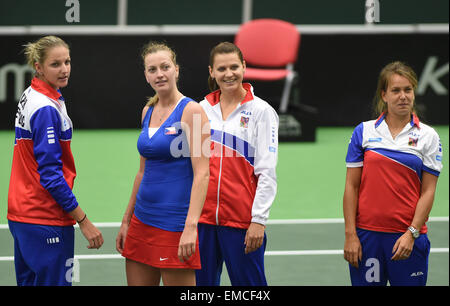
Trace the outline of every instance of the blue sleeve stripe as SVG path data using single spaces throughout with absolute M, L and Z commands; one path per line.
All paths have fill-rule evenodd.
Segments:
M 427 172 L 438 177 L 439 177 L 440 173 L 441 172 L 437 171 L 425 166 L 424 165 L 422 170 Z
M 347 163 L 351 163 L 360 162 L 364 160 L 364 148 L 362 147 L 363 137 L 363 123 L 360 123 L 354 130 L 352 134 L 347 153 L 346 160 Z
M 69 129 L 65 131 L 62 131 L 60 136 L 60 140 L 71 140 L 72 138 L 72 129 Z
M 15 135 L 16 139 L 32 139 L 32 133 L 30 131 L 23 129 L 19 127 L 15 127 Z

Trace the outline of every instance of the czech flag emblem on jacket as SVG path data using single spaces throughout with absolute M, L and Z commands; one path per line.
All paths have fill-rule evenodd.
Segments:
M 240 123 L 240 127 L 248 128 L 248 126 L 249 118 L 247 117 L 241 116 Z

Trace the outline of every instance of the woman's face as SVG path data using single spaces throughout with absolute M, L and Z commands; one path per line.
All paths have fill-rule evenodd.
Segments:
M 413 86 L 410 81 L 406 78 L 397 74 L 393 74 L 389 77 L 387 90 L 382 92 L 382 97 L 387 105 L 388 113 L 400 116 L 410 115 L 412 112 L 415 98 Z
M 43 63 L 35 63 L 35 68 L 37 72 L 39 78 L 46 82 L 51 86 L 56 89 L 58 89 L 67 86 L 70 75 L 71 69 L 71 61 L 69 51 L 66 47 L 62 46 L 55 46 L 47 51 L 47 55 Z
M 246 62 L 242 63 L 237 53 L 219 53 L 214 56 L 213 67 L 209 66 L 210 76 L 215 79 L 221 91 L 228 91 L 238 90 L 241 86 L 245 70 L 245 63 Z
M 176 88 L 176 83 L 178 78 L 179 72 L 179 67 L 173 63 L 170 51 L 161 50 L 147 55 L 144 60 L 145 70 L 145 76 L 147 81 L 155 91 L 157 93 L 162 93 L 166 91 L 170 91 Z

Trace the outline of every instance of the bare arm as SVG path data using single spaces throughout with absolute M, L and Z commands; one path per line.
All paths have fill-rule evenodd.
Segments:
M 129 224 L 133 215 L 136 201 L 136 196 L 140 186 L 144 172 L 145 168 L 145 158 L 140 155 L 140 164 L 138 172 L 135 177 L 134 181 L 131 195 L 125 212 L 123 217 L 121 226 L 118 234 L 116 240 L 116 250 L 120 253 L 122 253 L 124 246 Z M 142 122 L 144 118 L 147 111 L 149 107 L 145 106 L 143 110 L 142 115 Z
M 438 177 L 427 172 L 423 170 L 422 180 L 421 195 L 417 204 L 414 217 L 411 225 L 415 228 L 420 230 L 420 229 L 424 224 L 428 217 L 433 205 L 434 199 L 438 178 Z
M 422 181 L 421 194 L 417 204 L 413 220 L 411 226 L 419 230 L 421 229 L 429 215 L 433 204 L 438 177 L 429 173 L 424 171 L 422 177 Z M 408 229 L 396 242 L 394 246 L 392 251 L 393 255 L 392 260 L 399 260 L 408 258 L 412 251 L 414 244 L 414 239 L 411 233 Z
M 209 180 L 209 168 L 210 130 L 208 118 L 200 105 L 194 102 L 190 102 L 186 107 L 182 117 L 182 122 L 186 124 L 187 137 L 189 144 L 191 160 L 193 171 L 193 181 L 191 193 L 190 203 L 185 223 L 185 227 L 181 236 L 179 245 L 178 254 L 180 261 L 186 260 L 195 252 L 197 237 L 197 225 L 202 211 L 206 196 Z
M 358 263 L 362 258 L 362 250 L 360 242 L 356 232 L 356 218 L 358 203 L 359 190 L 362 171 L 362 167 L 358 167 L 354 168 L 347 168 L 347 172 L 343 202 L 343 207 L 345 226 L 345 234 L 344 257 L 353 267 L 358 267 Z
M 122 222 L 123 223 L 129 224 L 133 214 L 136 201 L 136 196 L 140 186 L 143 177 L 145 166 L 145 158 L 141 156 L 140 159 L 140 164 L 138 172 L 135 177 L 132 189 L 132 192 L 125 213 L 123 217 Z

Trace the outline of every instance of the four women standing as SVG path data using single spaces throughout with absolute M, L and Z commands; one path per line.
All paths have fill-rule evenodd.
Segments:
M 179 69 L 174 51 L 164 44 L 152 42 L 145 46 L 142 56 L 146 80 L 156 92 L 142 111 L 142 131 L 138 140 L 140 167 L 135 179 L 131 196 L 116 241 L 116 248 L 126 259 L 128 285 L 159 285 L 161 278 L 165 285 L 219 285 L 223 262 L 225 262 L 232 285 L 267 285 L 264 269 L 264 254 L 266 243 L 265 226 L 276 191 L 276 170 L 278 146 L 278 115 L 269 104 L 256 96 L 251 85 L 243 82 L 245 62 L 240 50 L 232 43 L 220 43 L 211 50 L 209 68 L 211 93 L 199 104 L 183 95 L 177 88 Z M 417 86 L 417 79 L 413 70 L 399 61 L 385 66 L 380 75 L 376 98 L 378 119 L 361 123 L 353 133 L 346 160 L 348 168 L 344 196 L 345 238 L 344 257 L 349 262 L 352 284 L 425 285 L 430 247 L 425 223 L 432 207 L 437 180 L 441 169 L 442 150 L 437 132 L 419 120 L 414 110 L 414 91 Z M 66 278 L 67 260 L 73 257 L 73 225 L 77 220 L 90 248 L 98 248 L 104 243 L 101 234 L 82 211 L 71 190 L 75 176 L 75 169 L 70 147 L 72 125 L 59 89 L 66 86 L 70 75 L 70 58 L 68 45 L 58 37 L 48 36 L 27 45 L 25 52 L 36 73 L 31 85 L 21 97 L 15 124 L 16 138 L 8 199 L 8 214 L 9 226 L 14 239 L 16 276 L 19 285 L 71 285 Z M 374 268 L 378 269 L 375 277 L 367 271 Z M 38 249 L 40 256 L 31 256 Z

